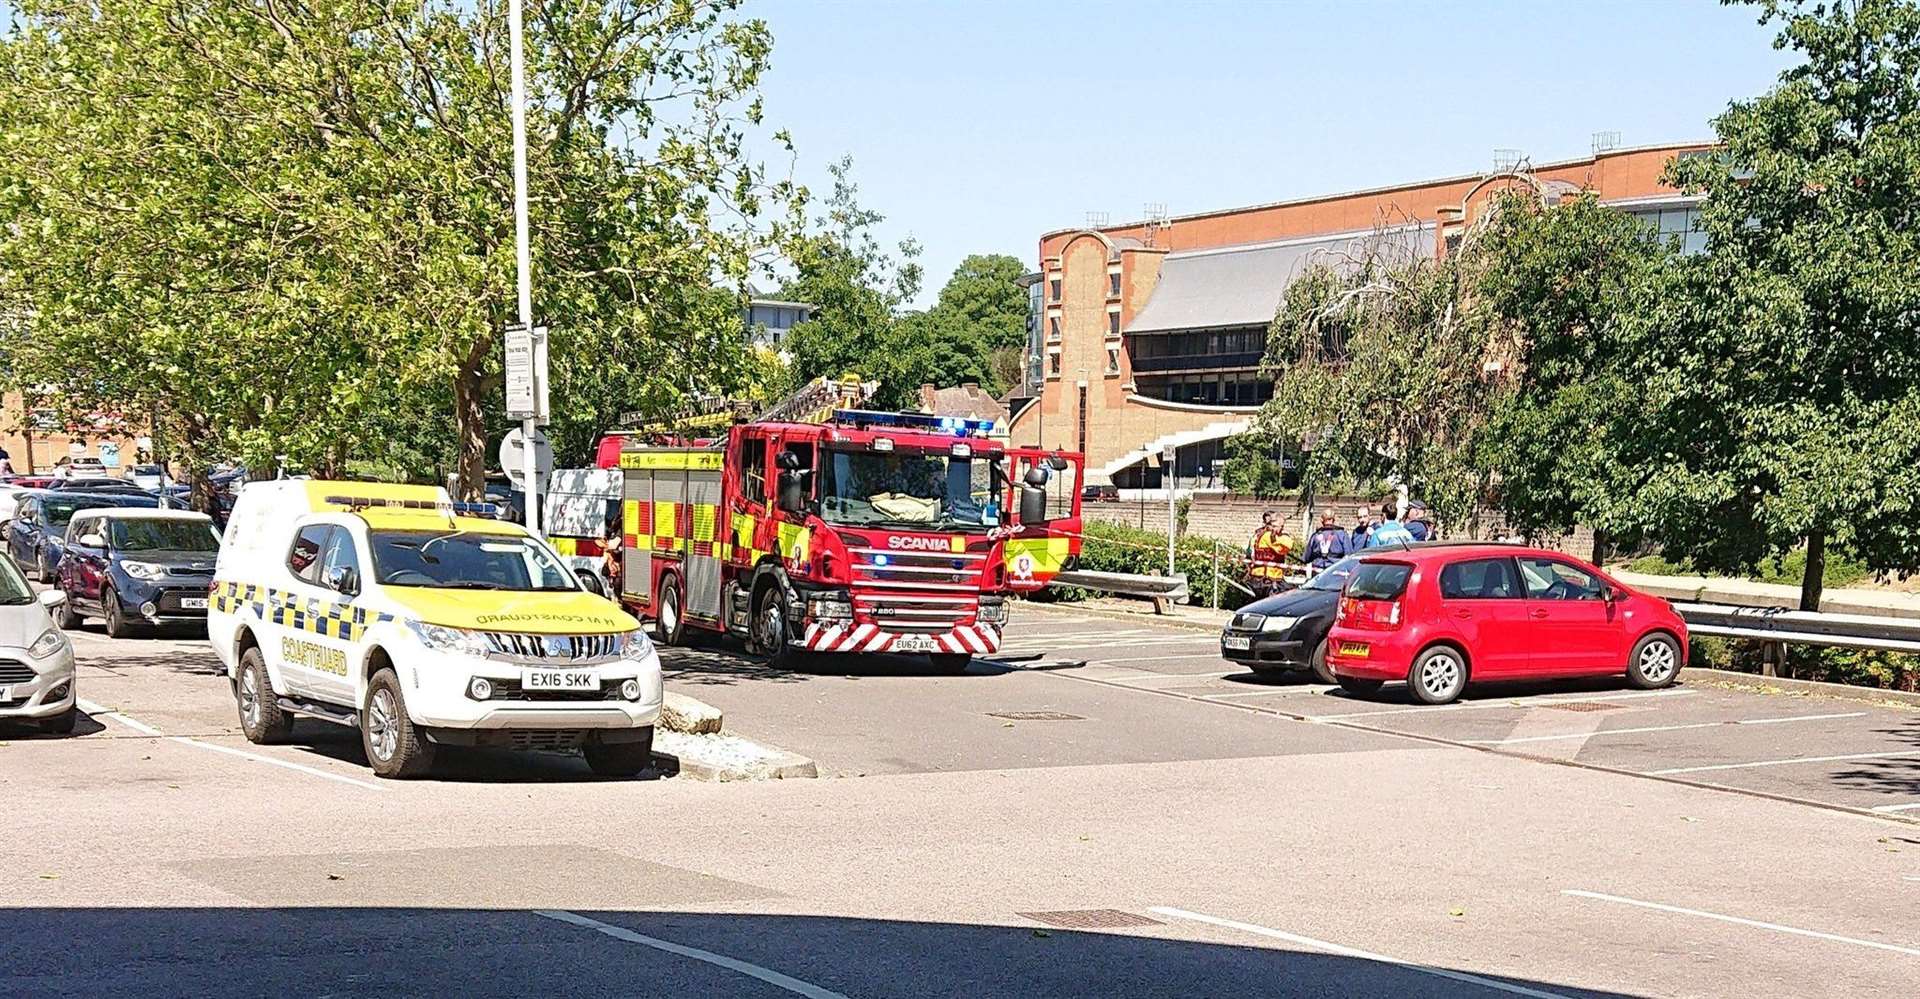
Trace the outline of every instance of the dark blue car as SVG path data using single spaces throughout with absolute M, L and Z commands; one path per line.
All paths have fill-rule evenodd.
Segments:
M 60 619 L 62 628 L 75 628 L 87 617 L 103 618 L 109 636 L 125 637 L 142 625 L 205 624 L 209 591 L 221 539 L 207 515 L 188 511 L 117 508 L 84 511 L 74 516 L 66 534 L 66 557 L 59 563 L 58 584 L 67 597 Z
M 7 524 L 6 549 L 18 566 L 41 582 L 53 582 L 63 553 L 67 526 L 74 513 L 82 509 L 116 507 L 154 508 L 158 506 L 157 498 L 142 493 L 99 490 L 72 491 L 42 490 L 21 498 L 13 519 Z

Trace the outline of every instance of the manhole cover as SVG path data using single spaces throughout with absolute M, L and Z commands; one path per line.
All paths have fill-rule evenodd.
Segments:
M 1055 711 L 1011 711 L 1007 712 L 990 712 L 988 716 L 1015 721 L 1057 721 L 1086 720 L 1081 716 Z
M 1160 921 L 1120 910 L 1108 909 L 1092 909 L 1039 912 L 1016 912 L 1017 916 L 1048 925 L 1066 929 L 1096 929 L 1141 927 L 1164 925 Z
M 1626 706 L 1612 703 L 1593 701 L 1572 701 L 1542 705 L 1543 708 L 1573 712 L 1592 712 L 1621 709 Z

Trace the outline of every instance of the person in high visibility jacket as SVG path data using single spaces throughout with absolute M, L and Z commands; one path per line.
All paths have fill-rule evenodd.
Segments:
M 1295 544 L 1294 539 L 1279 528 L 1277 512 L 1270 510 L 1263 514 L 1262 526 L 1254 533 L 1249 549 L 1249 574 L 1253 579 L 1276 587 L 1285 576 L 1286 562 Z

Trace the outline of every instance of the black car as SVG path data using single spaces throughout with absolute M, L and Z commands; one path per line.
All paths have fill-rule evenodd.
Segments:
M 1317 681 L 1327 683 L 1337 682 L 1326 662 L 1325 640 L 1332 625 L 1342 589 L 1359 562 L 1356 558 L 1347 558 L 1327 567 L 1300 588 L 1251 602 L 1237 612 L 1221 635 L 1222 657 L 1263 674 L 1310 669 Z

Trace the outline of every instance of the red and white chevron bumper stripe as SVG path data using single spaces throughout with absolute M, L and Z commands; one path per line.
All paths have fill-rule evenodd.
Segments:
M 811 651 L 839 653 L 870 653 L 894 651 L 908 651 L 983 655 L 995 652 L 1000 648 L 1001 634 L 995 626 L 986 624 L 961 624 L 944 633 L 899 633 L 888 631 L 873 623 L 851 623 L 828 625 L 810 623 L 797 644 Z M 932 648 L 924 647 L 929 640 Z

